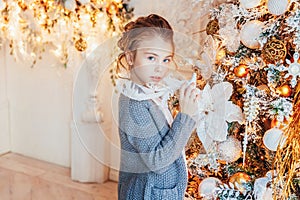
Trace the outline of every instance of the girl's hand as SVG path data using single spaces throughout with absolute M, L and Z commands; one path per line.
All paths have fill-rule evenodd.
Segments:
M 186 114 L 194 118 L 198 113 L 198 102 L 200 98 L 200 94 L 198 89 L 196 87 L 195 83 L 190 83 L 189 85 L 186 81 L 181 87 L 179 92 L 180 92 L 179 98 L 180 110 L 181 112 Z

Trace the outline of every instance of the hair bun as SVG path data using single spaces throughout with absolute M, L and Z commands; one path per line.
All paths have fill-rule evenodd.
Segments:
M 125 32 L 134 29 L 139 28 L 152 27 L 168 29 L 172 30 L 172 29 L 169 23 L 162 17 L 158 15 L 154 14 L 151 14 L 145 17 L 140 17 L 138 18 L 134 21 L 129 22 L 124 28 Z
M 151 14 L 145 17 L 139 17 L 134 21 L 132 21 L 125 25 L 123 34 L 122 35 L 122 36 L 118 42 L 118 47 L 123 51 L 127 50 L 128 46 L 130 46 L 129 42 L 131 37 L 132 37 L 132 30 L 140 28 L 157 28 L 168 29 L 172 31 L 172 29 L 169 23 L 162 17 L 158 15 L 154 14 Z M 133 33 L 135 34 L 139 32 L 141 32 L 140 31 Z
M 129 23 L 125 25 L 124 29 L 126 30 L 124 31 L 128 31 L 134 28 L 135 24 L 135 23 L 136 22 L 133 21 L 129 22 Z

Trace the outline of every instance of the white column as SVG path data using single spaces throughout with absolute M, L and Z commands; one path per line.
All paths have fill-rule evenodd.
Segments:
M 76 123 L 72 122 L 71 125 L 72 134 L 71 137 L 72 146 L 71 153 L 72 151 L 71 160 L 71 174 L 72 180 L 83 182 L 96 182 L 101 183 L 105 182 L 108 178 L 108 167 L 103 164 L 99 158 L 99 155 L 105 151 L 105 146 L 102 141 L 98 140 L 97 139 L 97 124 Z
M 73 58 L 73 63 L 79 65 L 75 68 L 79 69 L 74 79 L 73 98 L 73 120 L 71 123 L 71 174 L 72 180 L 83 182 L 97 182 L 102 183 L 108 179 L 109 168 L 104 161 L 108 159 L 105 157 L 109 155 L 109 148 L 108 143 L 105 139 L 101 125 L 104 121 L 99 101 L 97 96 L 96 89 L 98 69 L 94 67 L 96 63 L 88 63 L 87 59 L 82 58 L 80 59 Z

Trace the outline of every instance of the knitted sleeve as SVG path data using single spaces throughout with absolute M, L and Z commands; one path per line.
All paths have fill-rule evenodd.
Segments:
M 128 143 L 132 149 L 128 148 L 132 153 L 131 157 L 137 156 L 141 158 L 150 171 L 157 171 L 169 165 L 179 158 L 187 142 L 189 137 L 195 126 L 195 121 L 190 116 L 183 113 L 178 113 L 170 128 L 163 114 L 159 108 L 148 101 L 138 101 L 127 98 L 123 98 L 120 102 L 120 113 L 119 118 L 120 124 L 120 130 Z

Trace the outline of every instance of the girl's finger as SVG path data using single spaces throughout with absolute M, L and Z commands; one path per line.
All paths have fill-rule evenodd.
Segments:
M 183 98 L 184 96 L 184 95 L 187 85 L 186 81 L 181 87 L 179 91 L 180 98 Z
M 200 95 L 197 94 L 195 98 L 194 99 L 195 103 L 196 102 L 200 100 Z
M 197 94 L 195 89 L 192 89 L 190 94 L 190 98 L 194 99 L 195 98 Z
M 193 83 L 189 85 L 185 92 L 185 95 L 188 97 L 192 96 L 191 95 L 191 93 L 194 88 L 194 83 Z

